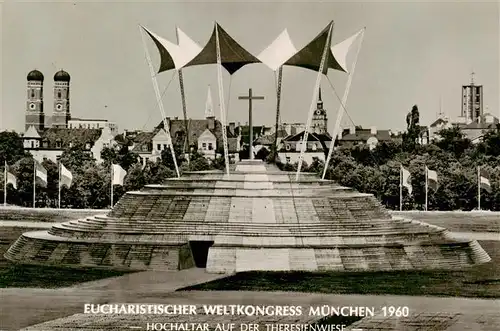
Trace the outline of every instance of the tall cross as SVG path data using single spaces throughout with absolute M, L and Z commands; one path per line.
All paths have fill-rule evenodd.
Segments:
M 249 146 L 250 144 L 249 151 L 249 156 L 252 161 L 254 158 L 253 152 L 252 150 L 253 140 L 253 136 L 252 115 L 252 100 L 262 100 L 265 98 L 262 96 L 255 96 L 252 94 L 252 90 L 250 87 L 249 90 L 248 96 L 239 96 L 238 99 L 241 100 L 248 100 L 249 102 Z

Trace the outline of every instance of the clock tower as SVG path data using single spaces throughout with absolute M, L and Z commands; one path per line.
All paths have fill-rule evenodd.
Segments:
M 25 132 L 30 126 L 34 126 L 38 131 L 42 131 L 44 129 L 44 125 L 45 119 L 43 111 L 43 85 L 44 77 L 42 73 L 38 70 L 34 70 L 29 72 L 27 76 L 27 99 L 25 115 Z
M 66 72 L 60 69 L 54 76 L 54 105 L 52 117 L 52 121 L 51 126 L 54 128 L 68 128 L 68 122 L 71 117 L 70 113 L 69 92 L 70 75 Z
M 323 103 L 321 95 L 321 89 L 320 87 L 318 98 L 317 107 L 313 115 L 311 127 L 312 128 L 311 132 L 318 134 L 326 134 L 327 132 L 327 118 L 326 111 L 323 107 Z

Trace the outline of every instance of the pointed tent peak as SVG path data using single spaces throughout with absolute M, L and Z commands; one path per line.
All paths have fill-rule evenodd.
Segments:
M 258 59 L 274 71 L 276 71 L 284 62 L 295 54 L 297 50 L 292 41 L 288 33 L 287 29 L 284 29 L 278 37 L 265 49 L 257 56 Z
M 218 35 L 220 49 L 221 63 L 222 65 L 231 75 L 245 65 L 252 63 L 260 63 L 261 61 L 244 48 L 237 42 L 223 29 L 219 23 L 215 22 L 211 37 L 207 43 L 199 53 L 184 66 L 189 66 L 211 64 L 217 64 L 217 41 L 216 35 Z
M 201 51 L 201 47 L 185 34 L 180 28 L 176 27 L 177 44 L 174 43 L 156 34 L 143 26 L 141 26 L 151 38 L 157 47 L 160 54 L 160 68 L 158 73 L 173 69 L 180 69 Z
M 174 60 L 171 54 L 171 52 L 177 45 L 174 44 L 156 34 L 145 27 L 141 25 L 140 26 L 149 36 L 155 44 L 159 52 L 160 56 L 160 67 L 158 73 L 176 68 Z
M 347 57 L 350 50 L 352 46 L 357 39 L 366 29 L 366 26 L 350 37 L 336 44 L 331 47 L 331 51 L 333 55 L 344 72 L 349 73 L 347 66 Z
M 330 48 L 332 31 L 334 24 L 332 20 L 315 38 L 285 62 L 286 65 L 296 66 L 316 71 L 320 70 L 319 69 L 324 50 L 326 47 L 328 51 L 323 73 L 326 74 L 329 68 L 337 70 L 344 71 L 331 52 Z
M 184 66 L 198 54 L 201 52 L 202 48 L 195 42 L 185 33 L 178 27 L 176 27 L 176 31 L 178 44 L 182 52 L 182 59 L 179 59 L 179 64 L 178 70 Z

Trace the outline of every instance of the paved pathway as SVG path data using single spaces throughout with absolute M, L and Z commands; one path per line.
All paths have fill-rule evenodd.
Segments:
M 141 272 L 95 281 L 80 284 L 70 287 L 54 289 L 26 288 L 8 288 L 0 289 L 0 330 L 12 330 L 60 317 L 82 312 L 84 303 L 123 302 L 133 302 L 143 293 L 169 293 L 179 288 L 195 285 L 225 277 L 228 275 L 208 274 L 202 269 L 189 269 L 176 272 L 167 272 L 149 271 Z
M 384 306 L 408 306 L 411 314 L 409 318 L 399 319 L 377 316 L 361 320 L 359 326 L 364 330 L 377 330 L 374 325 L 385 325 L 385 330 L 418 330 L 419 325 L 424 330 L 447 331 L 466 330 L 465 326 L 471 326 L 470 330 L 480 330 L 487 331 L 500 330 L 500 300 L 453 298 L 396 296 L 316 294 L 285 292 L 214 291 L 195 291 L 175 292 L 175 289 L 224 277 L 224 275 L 207 274 L 203 269 L 190 269 L 177 272 L 142 272 L 56 289 L 9 288 L 0 290 L 0 330 L 16 330 L 21 329 L 46 331 L 125 330 L 129 329 L 146 330 L 146 323 L 176 323 L 196 321 L 213 325 L 218 322 L 251 323 L 262 325 L 262 329 L 253 331 L 281 331 L 279 330 L 266 330 L 264 324 L 307 324 L 319 318 L 308 314 L 295 318 L 223 316 L 215 318 L 204 315 L 190 316 L 113 315 L 103 316 L 83 314 L 84 303 L 142 303 L 198 305 L 209 304 L 278 305 L 302 305 L 305 312 L 312 306 L 330 305 L 335 306 L 360 306 L 373 307 L 377 312 Z

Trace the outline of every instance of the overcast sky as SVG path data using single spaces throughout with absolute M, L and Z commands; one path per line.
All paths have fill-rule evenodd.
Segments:
M 146 60 L 138 24 L 142 24 L 167 39 L 174 41 L 176 24 L 202 47 L 207 42 L 216 20 L 234 38 L 256 56 L 286 27 L 296 47 L 300 48 L 319 33 L 330 21 L 334 19 L 333 43 L 340 42 L 366 25 L 367 29 L 354 75 L 347 106 L 349 115 L 356 124 L 366 127 L 405 129 L 405 116 L 414 103 L 419 106 L 422 124 L 431 124 L 439 110 L 441 95 L 445 113 L 453 118 L 461 113 L 461 85 L 470 83 L 470 72 L 474 70 L 476 83 L 484 85 L 484 101 L 494 115 L 499 115 L 499 11 L 497 2 L 382 3 L 372 2 L 346 3 L 337 2 L 309 3 L 275 2 L 270 3 L 234 2 L 157 2 L 143 3 L 127 1 L 101 3 L 83 2 L 6 2 L 2 9 L 2 128 L 24 130 L 24 113 L 26 106 L 26 74 L 36 68 L 45 74 L 44 99 L 46 116 L 50 116 L 53 108 L 52 90 L 54 73 L 62 68 L 71 74 L 71 113 L 73 117 L 106 119 L 116 122 L 120 129 L 148 129 L 161 120 Z M 265 101 L 254 101 L 254 123 L 271 125 L 274 121 L 276 103 L 274 73 L 262 64 L 246 66 L 231 77 L 224 71 L 224 92 L 229 100 L 227 121 L 246 123 L 248 103 L 237 99 L 252 87 L 255 94 L 265 96 Z M 296 67 L 285 67 L 283 77 L 282 122 L 306 122 L 316 76 L 314 72 Z M 184 70 L 188 117 L 203 118 L 208 84 L 212 86 L 216 114 L 219 119 L 216 65 L 190 67 Z M 163 97 L 167 116 L 182 116 L 179 83 L 175 77 Z M 330 129 L 334 123 L 339 104 L 327 79 L 322 79 L 324 104 L 328 111 Z M 347 78 L 345 73 L 330 70 L 328 75 L 338 94 L 342 96 Z M 164 72 L 158 76 L 161 91 L 165 89 L 172 77 L 172 72 Z M 147 40 L 154 64 L 158 68 L 158 55 L 154 44 Z

